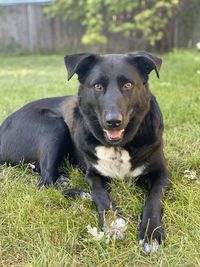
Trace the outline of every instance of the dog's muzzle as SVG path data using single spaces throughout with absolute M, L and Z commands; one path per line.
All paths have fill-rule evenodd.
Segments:
M 110 141 L 118 141 L 122 139 L 124 133 L 124 129 L 120 129 L 121 126 L 123 121 L 123 117 L 121 113 L 117 112 L 109 112 L 105 114 L 104 118 L 104 122 L 105 128 L 103 129 L 105 137 Z

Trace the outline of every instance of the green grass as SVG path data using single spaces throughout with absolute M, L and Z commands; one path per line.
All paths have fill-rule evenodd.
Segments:
M 105 240 L 94 241 L 87 232 L 86 225 L 98 226 L 98 219 L 94 204 L 87 200 L 72 200 L 63 198 L 62 191 L 53 188 L 38 190 L 37 185 L 39 176 L 24 165 L 17 167 L 0 166 L 0 266 L 55 267 L 70 266 L 134 266 L 139 267 L 158 266 L 183 267 L 200 266 L 200 142 L 200 53 L 189 51 L 177 51 L 163 56 L 163 63 L 160 80 L 156 79 L 155 74 L 151 74 L 150 85 L 159 102 L 163 113 L 165 124 L 165 153 L 167 158 L 172 180 L 172 186 L 165 199 L 163 222 L 166 234 L 166 242 L 157 253 L 148 257 L 144 255 L 137 243 L 137 227 L 145 196 L 145 192 L 130 182 L 113 181 L 112 193 L 123 214 L 128 221 L 127 238 L 123 241 L 119 242 L 112 241 L 106 245 Z M 11 113 L 26 103 L 32 100 L 44 97 L 64 95 L 74 93 L 77 88 L 76 77 L 66 84 L 66 71 L 64 67 L 62 55 L 43 55 L 14 57 L 2 56 L 0 62 L 0 123 Z M 81 173 L 75 169 L 71 169 L 72 186 L 88 188 Z M 188 177 L 184 175 L 185 170 L 196 171 L 196 177 Z

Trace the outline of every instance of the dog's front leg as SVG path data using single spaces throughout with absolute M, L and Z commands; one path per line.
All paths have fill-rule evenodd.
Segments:
M 118 214 L 115 204 L 112 201 L 109 194 L 110 189 L 109 182 L 110 182 L 109 178 L 100 175 L 94 171 L 90 169 L 87 173 L 87 180 L 90 186 L 92 193 L 92 198 L 97 208 L 99 216 L 99 222 L 102 229 L 106 234 L 113 237 L 117 239 L 122 239 L 125 237 L 126 223 L 124 219 Z M 109 216 L 109 212 L 107 211 L 111 211 L 111 216 Z
M 98 174 L 92 170 L 89 170 L 87 173 L 87 180 L 90 186 L 92 193 L 92 198 L 97 208 L 99 216 L 99 222 L 101 227 L 103 228 L 104 226 L 104 221 L 105 213 L 109 210 L 117 211 L 114 203 L 113 204 L 109 195 L 109 179 Z
M 150 173 L 148 179 L 150 179 L 149 187 L 150 193 L 145 203 L 141 222 L 139 226 L 139 244 L 142 245 L 145 253 L 148 254 L 157 250 L 164 237 L 163 230 L 161 224 L 161 218 L 162 202 L 164 195 L 164 193 L 169 184 L 169 175 L 165 167 L 164 167 L 159 170 L 155 172 Z

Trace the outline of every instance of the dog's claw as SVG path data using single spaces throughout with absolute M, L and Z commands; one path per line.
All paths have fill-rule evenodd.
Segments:
M 156 240 L 158 239 L 153 239 L 151 243 L 149 243 L 145 241 L 142 239 L 139 240 L 139 245 L 142 246 L 143 252 L 147 255 L 149 255 L 156 252 L 160 247 L 160 245 L 158 241 Z

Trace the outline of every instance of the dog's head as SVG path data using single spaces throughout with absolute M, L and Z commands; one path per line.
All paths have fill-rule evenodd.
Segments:
M 116 54 L 106 55 L 88 54 L 90 53 L 70 55 L 65 57 L 65 63 L 68 73 L 68 80 L 76 73 L 78 77 L 80 84 L 78 96 L 79 106 L 81 112 L 90 130 L 96 138 L 104 144 L 113 145 L 122 145 L 130 141 L 136 133 L 142 121 L 149 110 L 151 95 L 147 85 L 148 75 L 154 69 L 158 77 L 161 64 L 161 59 L 146 52 L 138 52 L 125 55 Z

